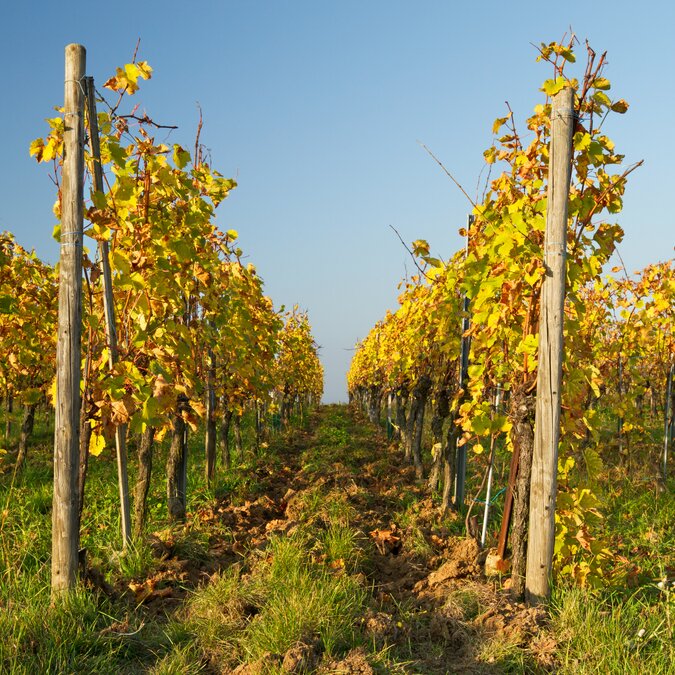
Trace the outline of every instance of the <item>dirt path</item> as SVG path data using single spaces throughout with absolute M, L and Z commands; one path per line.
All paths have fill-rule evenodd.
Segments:
M 505 650 L 512 654 L 514 648 L 527 653 L 527 671 L 549 671 L 556 645 L 547 629 L 545 613 L 512 603 L 497 583 L 482 576 L 482 556 L 476 541 L 453 535 L 461 530 L 459 523 L 448 520 L 441 522 L 425 486 L 416 483 L 413 468 L 404 464 L 402 454 L 389 444 L 382 432 L 342 408 L 325 407 L 314 413 L 307 431 L 295 431 L 280 455 L 266 466 L 258 466 L 248 495 L 230 495 L 192 515 L 192 523 L 210 531 L 208 546 L 201 560 L 184 560 L 172 542 L 156 537 L 156 552 L 162 559 L 145 604 L 165 609 L 173 603 L 182 604 L 186 588 L 196 588 L 235 563 L 246 566 L 252 554 L 265 549 L 271 536 L 292 536 L 299 528 L 325 530 L 336 518 L 354 530 L 362 552 L 358 569 L 341 569 L 340 561 L 332 561 L 336 574 L 357 574 L 370 597 L 360 623 L 363 646 L 350 651 L 342 661 L 319 660 L 312 668 L 290 665 L 289 654 L 281 655 L 286 672 L 361 673 L 384 672 L 415 673 L 496 673 L 510 671 L 514 665 L 504 659 Z M 235 670 L 239 675 L 269 672 L 264 662 L 244 665 Z

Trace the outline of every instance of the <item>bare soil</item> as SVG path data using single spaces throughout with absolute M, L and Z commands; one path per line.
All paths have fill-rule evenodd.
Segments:
M 527 650 L 535 671 L 549 672 L 555 669 L 554 655 L 557 645 L 547 626 L 546 612 L 513 602 L 497 580 L 485 578 L 483 571 L 485 556 L 475 539 L 451 535 L 459 529 L 451 519 L 442 520 L 425 484 L 415 480 L 414 467 L 404 464 L 402 454 L 374 426 L 355 454 L 349 445 L 330 455 L 327 464 L 302 468 L 317 444 L 317 432 L 326 409 L 316 411 L 308 430 L 294 433 L 278 464 L 257 468 L 255 494 L 225 498 L 190 515 L 189 527 L 214 528 L 206 549 L 198 559 L 181 556 L 179 547 L 169 531 L 154 533 L 151 544 L 159 562 L 151 577 L 130 585 L 125 591 L 154 611 L 173 611 L 182 605 L 188 590 L 207 583 L 214 575 L 234 564 L 245 566 L 252 550 L 264 549 L 271 533 L 289 535 L 305 517 L 306 493 L 320 489 L 326 493 L 340 495 L 352 508 L 351 526 L 360 532 L 368 555 L 360 573 L 364 586 L 370 590 L 370 603 L 359 624 L 365 646 L 350 650 L 341 660 L 329 659 L 312 640 L 294 645 L 284 654 L 269 654 L 256 661 L 225 671 L 211 663 L 208 670 L 249 675 L 268 672 L 270 668 L 291 673 L 358 673 L 391 672 L 382 662 L 396 663 L 394 673 L 503 673 L 498 646 L 500 642 Z M 368 423 L 358 417 L 349 423 L 361 430 Z M 315 516 L 317 528 L 322 526 L 320 514 Z M 493 655 L 484 646 L 495 645 Z

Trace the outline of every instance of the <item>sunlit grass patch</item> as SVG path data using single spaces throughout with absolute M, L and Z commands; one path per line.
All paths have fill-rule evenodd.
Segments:
M 271 559 L 255 582 L 258 588 L 264 589 L 265 601 L 259 612 L 249 623 L 240 639 L 242 649 L 249 659 L 255 659 L 267 652 L 282 654 L 298 641 L 317 640 L 325 652 L 330 655 L 354 640 L 356 631 L 355 625 L 364 608 L 366 593 L 356 580 L 347 575 L 335 574 L 324 565 L 311 563 L 309 555 L 302 542 L 291 539 L 271 539 L 269 553 Z
M 655 586 L 653 589 L 639 589 L 629 597 L 616 594 L 604 594 L 580 588 L 572 588 L 558 591 L 554 596 L 553 623 L 559 643 L 560 672 L 572 674 L 599 673 L 626 673 L 658 675 L 672 673 L 675 662 L 675 635 L 673 631 L 673 618 L 675 614 L 675 603 L 672 591 L 662 592 Z
M 335 569 L 345 569 L 351 572 L 358 571 L 361 567 L 365 558 L 367 541 L 364 535 L 356 530 L 344 525 L 332 524 L 328 529 L 319 535 L 319 549 L 325 557 L 326 561 Z

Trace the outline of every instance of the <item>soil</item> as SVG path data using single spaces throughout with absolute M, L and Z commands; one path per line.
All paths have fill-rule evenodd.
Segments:
M 316 442 L 315 432 L 324 410 L 317 411 L 307 432 L 296 432 L 280 467 L 257 469 L 256 494 L 239 503 L 226 498 L 189 516 L 190 520 L 214 524 L 214 533 L 201 560 L 183 559 L 169 532 L 154 534 L 151 542 L 159 563 L 153 577 L 128 586 L 137 601 L 160 611 L 182 603 L 188 589 L 207 583 L 212 576 L 235 563 L 245 565 L 249 551 L 264 548 L 271 533 L 291 534 L 303 516 L 303 498 L 311 490 L 335 491 L 353 507 L 351 526 L 359 529 L 368 545 L 368 562 L 362 575 L 364 586 L 372 591 L 370 606 L 360 622 L 365 644 L 372 645 L 378 650 L 397 649 L 405 656 L 395 672 L 416 673 L 502 673 L 497 660 L 478 653 L 483 643 L 500 638 L 528 650 L 541 672 L 553 671 L 556 643 L 548 629 L 545 611 L 512 602 L 507 591 L 482 573 L 486 554 L 474 539 L 450 535 L 450 522 L 440 520 L 437 506 L 428 496 L 427 485 L 415 479 L 414 468 L 403 463 L 403 455 L 374 427 L 367 460 L 348 458 L 318 469 L 303 469 L 303 460 Z M 229 672 L 245 675 L 268 672 L 270 666 L 288 673 L 361 673 L 386 672 L 364 648 L 350 650 L 341 660 L 329 659 L 316 643 L 297 643 L 284 654 L 269 654 L 255 662 L 241 665 Z M 411 503 L 405 523 L 398 522 L 406 498 Z M 226 540 L 220 533 L 226 527 L 232 533 Z

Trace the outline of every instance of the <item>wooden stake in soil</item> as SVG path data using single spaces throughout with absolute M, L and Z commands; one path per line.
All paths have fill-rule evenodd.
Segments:
M 127 464 L 126 431 L 126 424 L 116 425 L 115 434 L 121 518 L 121 524 L 123 547 L 127 546 L 131 540 L 131 528 L 130 503 Z M 105 323 L 109 355 L 109 366 L 112 371 L 118 355 L 112 283 L 112 276 L 110 264 L 108 242 L 102 239 L 99 243 L 99 250 L 102 262 Z M 95 90 L 93 77 L 85 77 L 89 122 L 90 140 L 93 158 L 93 185 L 96 192 L 104 192 L 95 97 Z
M 210 487 L 215 477 L 216 457 L 216 438 L 217 434 L 216 423 L 215 372 L 216 368 L 214 350 L 208 349 L 208 356 L 207 385 L 206 410 L 205 456 L 206 456 L 205 468 L 207 485 Z
M 470 339 L 466 334 L 470 327 L 469 308 L 469 298 L 466 292 L 463 293 L 463 311 L 461 341 L 459 384 L 460 389 L 465 389 L 468 379 L 468 374 L 470 343 Z M 458 510 L 463 507 L 465 499 L 465 488 L 467 457 L 467 444 L 461 446 L 457 445 L 455 450 L 456 454 L 455 498 L 455 505 Z M 467 221 L 466 255 L 468 255 L 469 245 L 469 234 L 471 226 L 474 221 L 474 215 L 469 215 Z M 459 434 L 456 439 L 459 441 Z M 463 399 L 467 395 L 463 394 Z
M 488 521 L 492 495 L 492 483 L 495 455 L 495 444 L 496 436 L 492 432 L 490 442 L 490 452 L 488 470 L 487 483 L 484 512 L 480 543 L 482 548 L 484 548 L 486 539 Z M 501 387 L 498 383 L 496 390 L 494 399 L 493 416 L 498 415 L 501 403 Z
M 542 287 L 540 313 L 539 350 L 534 449 L 531 479 L 526 584 L 526 595 L 529 603 L 536 604 L 547 601 L 550 596 L 550 578 L 555 537 L 555 512 L 557 485 L 557 463 L 560 428 L 560 415 L 567 235 L 568 204 L 571 175 L 572 145 L 574 122 L 574 90 L 566 87 L 552 98 L 547 215 L 544 254 L 546 273 Z
M 78 479 L 80 390 L 83 203 L 84 145 L 84 100 L 83 79 L 85 71 L 86 49 L 79 44 L 69 44 L 65 50 L 64 157 L 63 161 L 61 207 L 62 212 L 59 281 L 59 298 L 56 364 L 56 391 L 53 512 L 52 517 L 52 596 L 59 596 L 75 587 L 78 559 Z
M 673 391 L 674 384 L 673 382 L 675 375 L 675 365 L 671 365 L 668 374 L 666 384 L 666 395 L 664 409 L 664 446 L 662 464 L 662 476 L 664 483 L 668 480 L 668 464 L 670 440 L 672 436 L 673 428 L 675 421 L 675 395 Z

